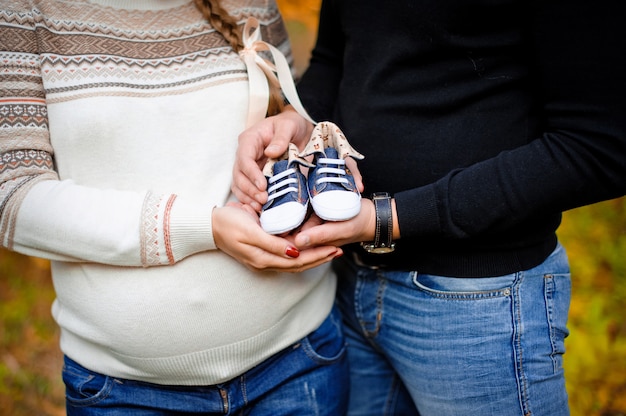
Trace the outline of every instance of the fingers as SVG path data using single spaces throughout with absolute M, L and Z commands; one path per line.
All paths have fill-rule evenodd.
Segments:
M 301 271 L 311 268 L 329 261 L 342 252 L 339 248 L 331 246 L 322 246 L 307 250 L 300 250 L 292 242 L 285 238 L 267 234 L 242 206 L 235 204 L 231 204 L 225 207 L 213 209 L 213 233 L 216 244 L 219 249 L 228 254 L 250 269 L 258 271 L 264 270 L 285 271 Z
M 350 234 L 350 229 L 347 227 L 345 222 L 327 222 L 321 225 L 309 228 L 297 234 L 294 240 L 295 245 L 304 249 L 317 246 L 331 241 L 336 242 L 338 246 L 342 245 L 342 241 Z
M 246 265 L 250 268 L 258 271 L 265 270 L 289 272 L 294 272 L 303 271 L 323 264 L 343 254 L 343 251 L 338 247 L 326 245 L 316 247 L 303 250 L 299 249 L 291 242 L 286 238 L 270 235 L 261 230 L 259 226 L 261 235 L 255 235 L 250 242 L 251 249 Z
M 258 212 L 253 209 L 249 204 L 245 204 L 239 201 L 229 201 L 231 202 L 227 202 L 226 206 L 238 208 L 243 210 L 252 216 L 253 219 L 259 224 L 260 224 L 258 213 Z
M 267 130 L 266 123 L 258 123 L 258 130 L 251 128 L 243 132 L 239 137 L 239 143 L 233 168 L 233 182 L 231 186 L 231 190 L 239 201 L 250 206 L 254 210 L 258 212 L 267 199 L 266 191 L 266 179 L 262 172 L 261 168 L 267 159 L 264 154 L 265 145 L 266 141 L 265 137 L 270 134 Z
M 290 142 L 298 131 L 298 118 L 292 115 L 293 111 L 288 111 L 286 115 L 281 114 L 265 119 L 244 131 L 239 135 L 237 152 L 233 170 L 233 182 L 231 189 L 239 201 L 250 206 L 254 210 L 258 212 L 267 200 L 267 195 L 266 191 L 267 185 L 266 179 L 262 171 L 264 165 L 269 158 L 280 158 L 288 148 Z
M 280 158 L 288 148 L 290 142 L 298 142 L 302 134 L 301 121 L 300 116 L 294 117 L 292 112 L 288 112 L 272 117 L 271 119 L 273 123 L 273 134 L 270 141 L 265 149 L 264 153 L 267 158 Z
M 256 256 L 247 263 L 245 263 L 249 269 L 256 271 L 301 272 L 326 263 L 343 254 L 342 250 L 336 247 L 327 246 L 300 251 L 299 257 L 294 258 L 290 258 L 273 255 L 268 255 L 268 252 Z
M 264 181 L 259 184 L 259 179 L 251 179 L 244 173 L 246 168 L 240 168 L 236 163 L 233 170 L 233 181 L 231 185 L 231 190 L 237 199 L 239 201 L 249 207 L 250 210 L 257 213 L 260 212 L 263 205 L 267 200 L 267 194 L 263 188 L 265 187 Z
M 295 245 L 301 250 L 321 245 L 340 246 L 351 243 L 365 241 L 371 241 L 374 236 L 375 226 L 376 222 L 374 206 L 371 200 L 363 198 L 361 202 L 361 209 L 358 215 L 350 220 L 333 222 L 325 222 L 320 225 L 314 225 L 314 221 L 309 221 L 306 228 L 305 226 L 293 239 Z
M 283 238 L 266 234 L 267 239 L 257 240 L 254 245 L 248 244 L 245 249 L 247 255 L 238 258 L 248 268 L 255 271 L 268 271 L 297 272 L 306 270 L 323 264 L 343 254 L 340 248 L 332 246 L 322 246 L 304 250 L 300 250 L 287 240 Z

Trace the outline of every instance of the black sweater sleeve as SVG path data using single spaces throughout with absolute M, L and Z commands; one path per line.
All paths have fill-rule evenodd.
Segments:
M 587 1 L 579 0 L 544 1 L 537 1 L 528 14 L 530 31 L 529 41 L 536 84 L 532 86 L 542 102 L 540 120 L 543 127 L 542 135 L 523 146 L 502 152 L 492 158 L 452 171 L 433 183 L 396 193 L 402 236 L 442 234 L 452 238 L 461 238 L 483 232 L 494 227 L 505 227 L 542 211 L 557 212 L 622 195 L 626 192 L 626 64 L 626 31 L 621 19 L 625 16 L 623 3 L 611 0 Z M 300 88 L 306 91 L 307 104 L 318 119 L 332 118 L 343 69 L 343 34 L 339 14 L 328 0 L 322 5 L 320 30 L 313 60 Z M 459 144 L 458 151 L 471 144 Z
M 438 241 L 450 247 L 472 247 L 494 252 L 501 250 L 503 241 L 510 247 L 531 246 L 555 231 L 562 211 L 626 194 L 626 31 L 622 21 L 626 4 L 615 0 L 537 0 L 532 2 L 508 0 L 494 2 L 442 0 L 436 7 L 454 9 L 441 12 L 419 10 L 413 15 L 426 20 L 412 23 L 416 29 L 409 35 L 397 28 L 412 10 L 394 12 L 392 4 L 361 0 L 359 8 L 379 7 L 382 12 L 364 15 L 353 0 L 323 0 L 318 38 L 310 66 L 299 86 L 301 97 L 315 119 L 335 119 L 366 158 L 360 165 L 368 192 L 391 191 L 395 196 L 402 239 L 412 248 L 421 240 Z M 446 27 L 463 8 L 479 9 L 487 4 L 503 10 L 510 6 L 524 12 L 514 17 L 519 33 L 500 33 L 490 26 L 491 33 L 463 33 L 456 27 Z M 488 80 L 490 68 L 499 70 L 514 61 L 508 74 L 522 74 L 516 82 Z M 465 78 L 463 64 L 471 61 L 474 71 L 482 62 L 469 52 L 485 55 L 486 70 Z M 520 53 L 513 60 L 505 47 L 498 49 L 507 35 Z M 386 141 L 380 139 L 379 125 L 397 134 Z M 416 33 L 425 37 L 422 43 L 410 44 Z M 461 51 L 472 59 L 448 59 Z M 428 64 L 429 60 L 441 62 L 439 68 Z M 403 91 L 412 91 L 404 100 Z
M 320 23 L 317 40 L 312 59 L 306 72 L 297 86 L 301 97 L 309 113 L 314 120 L 332 120 L 343 70 L 344 37 L 342 32 L 338 13 L 334 10 L 330 1 L 322 1 L 320 13 Z
M 558 212 L 622 195 L 626 192 L 626 32 L 620 18 L 626 15 L 620 1 L 594 1 L 538 1 L 533 28 L 533 46 L 538 94 L 541 98 L 541 122 L 544 129 L 541 136 L 524 146 L 500 153 L 495 157 L 452 172 L 433 184 L 396 194 L 402 233 L 407 236 L 429 232 L 459 238 L 484 232 L 494 227 L 507 227 L 540 212 Z M 424 210 L 414 210 L 421 205 Z

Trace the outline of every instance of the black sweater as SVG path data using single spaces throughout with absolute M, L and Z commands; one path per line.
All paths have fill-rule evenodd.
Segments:
M 365 194 L 386 190 L 395 196 L 401 236 L 394 254 L 366 256 L 356 244 L 346 249 L 358 251 L 368 262 L 408 270 L 462 277 L 492 276 L 527 269 L 541 263 L 554 248 L 562 211 L 626 194 L 626 2 L 614 0 L 323 0 L 318 38 L 309 67 L 298 86 L 301 99 L 314 119 L 336 121 L 354 147 L 367 158 L 358 164 L 364 178 Z

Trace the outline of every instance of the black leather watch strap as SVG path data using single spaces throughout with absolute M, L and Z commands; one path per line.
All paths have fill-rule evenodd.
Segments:
M 375 253 L 379 254 L 392 252 L 394 250 L 393 235 L 393 223 L 391 203 L 391 195 L 385 192 L 381 192 L 372 194 L 372 199 L 375 207 L 376 219 L 375 237 L 373 242 L 361 243 L 362 247 L 367 251 L 371 253 Z

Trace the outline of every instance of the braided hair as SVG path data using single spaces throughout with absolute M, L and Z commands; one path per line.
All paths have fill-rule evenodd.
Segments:
M 202 13 L 204 17 L 228 42 L 234 50 L 238 53 L 243 49 L 243 45 L 241 29 L 238 25 L 236 19 L 228 13 L 228 11 L 222 7 L 219 0 L 194 0 L 196 6 Z M 284 106 L 283 97 L 279 87 L 274 86 L 270 82 L 270 94 L 268 106 L 268 116 L 274 115 L 280 113 Z

